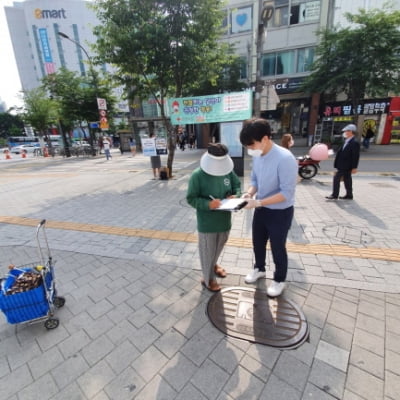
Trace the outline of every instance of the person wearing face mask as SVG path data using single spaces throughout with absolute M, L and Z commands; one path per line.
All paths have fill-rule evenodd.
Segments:
M 255 208 L 252 225 L 252 232 L 253 250 L 255 258 L 254 268 L 245 278 L 245 283 L 255 283 L 258 279 L 266 277 L 266 246 L 269 239 L 275 268 L 273 280 L 267 291 L 268 296 L 273 297 L 279 296 L 285 288 L 285 281 L 287 276 L 288 262 L 286 247 L 287 236 L 290 228 L 294 213 L 295 190 L 297 181 L 298 165 L 297 161 L 290 151 L 274 143 L 271 138 L 271 129 L 269 124 L 265 119 L 258 118 L 244 121 L 240 136 L 240 141 L 247 149 L 249 155 L 253 157 L 253 164 L 251 174 L 250 185 L 247 191 L 242 197 L 248 199 L 247 209 Z
M 337 152 L 334 162 L 334 166 L 337 170 L 334 176 L 332 194 L 325 198 L 329 200 L 337 200 L 338 198 L 348 200 L 353 200 L 352 174 L 356 173 L 359 161 L 360 151 L 360 145 L 355 136 L 357 129 L 356 125 L 352 124 L 349 124 L 342 129 L 344 142 Z M 340 186 L 340 180 L 343 180 L 346 192 L 346 196 L 339 196 Z

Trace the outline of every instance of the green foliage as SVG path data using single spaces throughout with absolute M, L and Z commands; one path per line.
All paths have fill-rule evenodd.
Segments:
M 5 138 L 9 136 L 17 136 L 23 134 L 24 125 L 23 121 L 20 116 L 11 114 L 7 112 L 3 113 L 0 113 L 0 137 Z
M 135 0 L 106 0 L 96 2 L 96 10 L 101 23 L 94 31 L 98 38 L 96 50 L 102 60 L 116 66 L 118 70 L 117 74 L 121 81 L 135 87 L 135 95 L 144 98 L 158 94 L 163 98 L 167 96 L 180 97 L 185 89 L 196 81 L 206 79 L 211 82 L 217 79 L 224 53 L 217 40 L 221 33 L 222 22 L 221 0 L 189 0 L 185 2 L 178 0 L 170 0 L 162 2 Z
M 84 121 L 89 122 L 94 121 L 98 121 L 99 115 L 97 101 L 97 97 L 105 98 L 107 101 L 108 113 L 111 114 L 113 105 L 115 104 L 115 100 L 111 95 L 111 87 L 99 79 L 97 73 L 91 69 L 91 75 L 87 77 L 80 76 L 75 72 L 62 68 L 58 72 L 47 76 L 43 80 L 43 84 L 52 99 L 57 106 L 58 116 L 63 122 L 64 126 L 70 129 L 73 127 L 75 122 L 80 122 Z
M 356 106 L 363 97 L 387 96 L 389 92 L 400 92 L 399 74 L 400 68 L 400 11 L 393 11 L 376 9 L 368 11 L 361 9 L 358 14 L 345 14 L 348 21 L 352 23 L 352 27 L 341 29 L 328 29 L 319 31 L 320 43 L 316 51 L 317 57 L 311 68 L 311 75 L 307 78 L 303 88 L 310 92 L 329 93 L 333 95 L 342 92 L 346 94 L 348 99 Z
M 169 158 L 167 164 L 171 172 L 175 143 L 175 135 L 169 121 L 165 116 L 164 102 L 167 97 L 179 97 L 190 94 L 190 90 L 198 88 L 205 82 L 216 83 L 226 61 L 227 47 L 218 43 L 222 30 L 223 13 L 221 0 L 167 0 L 163 1 L 123 0 L 97 0 L 94 4 L 94 8 L 100 21 L 99 25 L 95 27 L 94 32 L 97 37 L 95 48 L 98 57 L 94 62 L 106 62 L 116 67 L 115 78 L 126 87 L 129 101 L 135 98 L 145 99 L 150 97 L 157 98 L 168 135 Z
M 21 116 L 22 118 L 27 124 L 32 126 L 40 135 L 44 135 L 47 131 L 47 130 L 56 119 L 57 115 L 57 110 L 54 103 L 48 96 L 44 87 L 39 87 L 29 91 L 24 92 L 23 97 L 25 109 Z

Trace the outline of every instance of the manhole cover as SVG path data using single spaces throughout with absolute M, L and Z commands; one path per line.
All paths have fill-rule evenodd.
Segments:
M 305 316 L 298 306 L 283 296 L 274 299 L 268 298 L 266 292 L 253 288 L 231 287 L 223 289 L 211 297 L 208 303 L 207 312 L 211 321 L 220 331 L 230 336 L 275 347 L 288 349 L 300 346 L 309 337 L 309 329 Z
M 327 226 L 323 228 L 324 234 L 329 238 L 343 243 L 358 244 L 366 245 L 374 242 L 374 237 L 367 232 L 360 228 L 344 225 L 333 225 L 331 226 Z

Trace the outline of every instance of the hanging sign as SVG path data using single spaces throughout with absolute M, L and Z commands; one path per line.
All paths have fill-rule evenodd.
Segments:
M 203 123 L 223 122 L 244 120 L 251 117 L 252 107 L 252 91 L 245 91 L 241 92 L 227 93 L 215 95 L 169 99 L 169 103 L 171 122 L 174 125 L 196 124 Z

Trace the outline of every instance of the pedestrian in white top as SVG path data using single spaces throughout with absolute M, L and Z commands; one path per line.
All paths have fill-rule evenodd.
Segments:
M 108 161 L 111 157 L 112 158 L 110 151 L 110 142 L 108 138 L 107 137 L 103 137 L 103 143 L 102 141 L 104 151 L 106 156 L 106 158 Z

